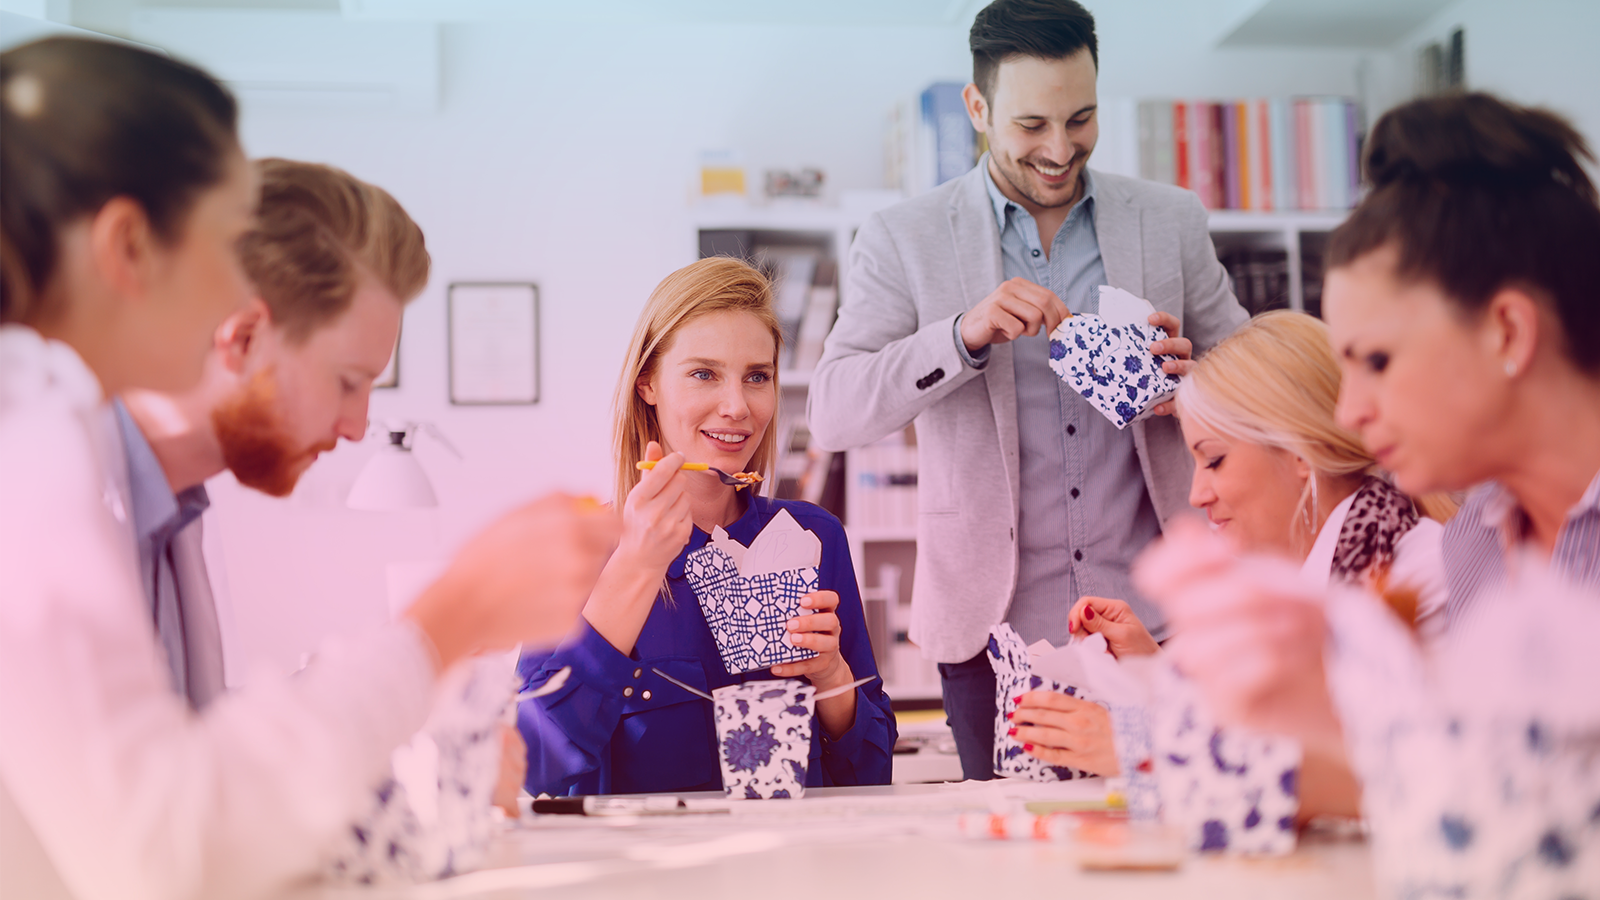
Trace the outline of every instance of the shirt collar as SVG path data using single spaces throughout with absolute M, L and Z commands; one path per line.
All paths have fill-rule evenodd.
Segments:
M 1508 547 L 1515 546 L 1522 542 L 1524 514 L 1511 492 L 1498 482 L 1490 481 L 1482 488 L 1485 498 L 1480 516 L 1480 523 L 1501 535 Z M 1568 522 L 1584 514 L 1600 511 L 1600 474 L 1598 472 L 1575 506 L 1568 511 L 1566 518 Z
M 730 538 L 748 546 L 765 526 L 775 512 L 772 508 L 772 500 L 753 493 L 748 499 L 745 509 L 739 518 L 724 528 Z M 669 567 L 667 573 L 668 578 L 682 578 L 687 555 L 710 543 L 710 534 L 694 526 L 689 540 L 684 549 Z
M 994 209 L 998 228 L 1003 232 L 1007 223 L 1007 211 L 1014 208 L 1020 212 L 1027 213 L 1022 207 L 1005 196 L 998 186 L 989 167 L 989 154 L 986 153 L 980 161 L 985 177 L 985 184 Z M 1084 187 L 1083 193 L 1073 210 L 1074 213 L 1081 207 L 1088 209 L 1086 205 L 1095 197 L 1096 189 L 1094 179 L 1090 170 L 1085 166 L 1082 176 Z
M 164 471 L 142 431 L 133 420 L 119 397 L 112 404 L 125 449 L 129 478 L 129 490 L 135 532 L 141 544 L 158 537 L 170 537 L 202 514 L 209 506 L 209 497 L 203 485 L 197 485 L 174 496 Z

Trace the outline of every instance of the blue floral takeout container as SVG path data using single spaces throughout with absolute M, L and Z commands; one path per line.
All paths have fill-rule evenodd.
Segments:
M 1154 406 L 1172 397 L 1180 381 L 1162 369 L 1163 362 L 1178 359 L 1171 355 L 1155 356 L 1149 351 L 1152 344 L 1169 337 L 1164 329 L 1139 322 L 1118 321 L 1091 314 L 1078 314 L 1065 319 L 1050 336 L 1049 364 L 1058 376 L 1112 422 L 1119 430 L 1150 415 Z
M 761 799 L 800 798 L 804 794 L 811 743 L 815 688 L 806 681 L 795 679 L 749 681 L 713 691 L 719 754 L 725 792 L 729 799 Z
M 986 652 L 995 675 L 996 691 L 996 710 L 993 771 L 998 776 L 1048 782 L 1091 777 L 1091 773 L 1064 766 L 1054 766 L 1026 752 L 1022 743 L 1008 733 L 1013 723 L 1007 717 L 1017 709 L 1016 698 L 1030 691 L 1044 689 L 1089 700 L 1081 686 L 1065 684 L 1033 673 L 1028 647 L 1010 625 L 1003 623 L 991 629 Z

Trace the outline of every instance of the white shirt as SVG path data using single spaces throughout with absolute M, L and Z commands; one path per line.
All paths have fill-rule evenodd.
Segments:
M 431 651 L 414 627 L 399 624 L 320 654 L 316 665 L 287 680 L 258 684 L 218 700 L 199 717 L 172 691 L 139 588 L 126 504 L 100 462 L 97 408 L 103 397 L 96 378 L 71 349 L 19 326 L 0 326 L 0 896 L 135 899 L 266 896 L 316 872 L 323 852 L 364 806 L 372 783 L 387 771 L 390 751 L 424 723 L 434 679 Z
M 1432 519 L 1422 516 L 1416 525 L 1398 539 L 1388 579 L 1396 587 L 1403 586 L 1418 592 L 1417 629 L 1425 642 L 1437 637 L 1443 626 L 1442 614 L 1447 593 L 1442 554 L 1443 525 Z M 1342 528 L 1357 494 L 1353 493 L 1332 509 L 1302 567 L 1302 575 L 1321 584 L 1330 583 L 1333 558 Z

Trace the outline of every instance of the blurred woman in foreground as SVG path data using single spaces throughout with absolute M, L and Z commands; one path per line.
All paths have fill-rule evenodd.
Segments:
M 333 836 L 354 818 L 395 748 L 421 726 L 438 672 L 478 650 L 556 637 L 569 626 L 610 548 L 612 519 L 556 497 L 514 513 L 472 542 L 402 621 L 331 652 L 293 679 L 255 684 L 194 714 L 171 686 L 138 581 L 127 502 L 107 476 L 97 410 L 106 395 L 134 387 L 179 392 L 197 383 L 215 328 L 248 295 L 235 244 L 251 225 L 256 189 L 237 139 L 233 97 L 200 70 L 123 44 L 52 38 L 0 54 L 0 552 L 0 723 L 0 896 L 102 898 L 246 897 L 273 894 L 314 873 Z
M 1307 591 L 1270 560 L 1235 558 L 1217 539 L 1196 531 L 1177 536 L 1143 560 L 1138 577 L 1186 636 L 1178 661 L 1227 718 L 1327 746 L 1347 746 L 1363 789 L 1383 880 L 1395 894 L 1411 896 L 1582 896 L 1600 882 L 1600 681 L 1593 641 L 1600 631 L 1600 217 L 1594 186 L 1582 164 L 1594 160 L 1582 137 L 1559 117 L 1478 94 L 1414 101 L 1383 116 L 1369 138 L 1365 169 L 1373 190 L 1331 238 L 1325 305 L 1333 346 L 1345 371 L 1339 413 L 1408 493 L 1479 486 L 1444 533 L 1443 560 L 1449 587 L 1445 636 L 1435 654 L 1423 653 L 1398 621 L 1369 593 Z

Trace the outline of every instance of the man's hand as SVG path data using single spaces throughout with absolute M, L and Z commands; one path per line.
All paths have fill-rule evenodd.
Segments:
M 969 353 L 974 353 L 991 344 L 1011 342 L 1021 336 L 1052 332 L 1070 313 L 1065 304 L 1050 290 L 1021 278 L 1013 278 L 1008 280 L 963 316 L 960 329 L 962 341 Z
M 1181 326 L 1177 318 L 1170 313 L 1159 311 L 1149 316 L 1148 324 L 1164 329 L 1169 336 L 1167 339 L 1153 343 L 1150 349 L 1151 353 L 1158 356 L 1167 355 L 1179 357 L 1177 360 L 1168 360 L 1163 362 L 1163 371 L 1168 374 L 1183 377 L 1189 374 L 1195 365 L 1192 359 L 1193 346 L 1189 339 L 1178 336 Z M 1175 403 L 1170 400 L 1155 406 L 1152 411 L 1154 415 L 1169 415 L 1175 412 Z

